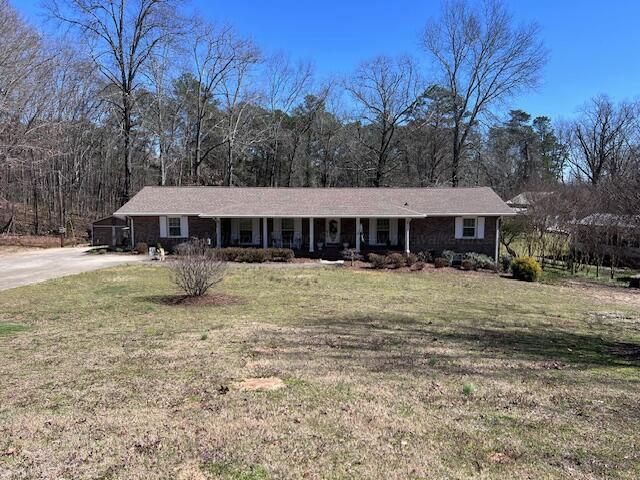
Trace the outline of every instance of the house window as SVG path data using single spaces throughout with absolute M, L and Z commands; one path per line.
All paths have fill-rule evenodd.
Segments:
M 283 245 L 290 246 L 293 244 L 295 230 L 294 223 L 294 219 L 290 218 L 283 218 L 282 220 L 281 229 Z
M 389 219 L 377 219 L 376 243 L 382 245 L 388 245 L 390 238 L 390 223 Z
M 253 239 L 253 235 L 252 220 L 250 219 L 239 219 L 239 240 L 240 244 L 248 245 L 246 244 L 252 244 Z
M 476 238 L 476 218 L 463 218 L 463 229 L 462 234 L 463 238 Z
M 167 219 L 168 233 L 169 237 L 181 237 L 182 232 L 181 231 L 181 217 L 168 217 Z

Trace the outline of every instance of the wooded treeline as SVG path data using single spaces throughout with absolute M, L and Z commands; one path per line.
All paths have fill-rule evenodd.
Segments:
M 43 233 L 62 224 L 79 224 L 112 212 L 145 185 L 331 186 L 447 186 L 490 185 L 505 198 L 523 190 L 550 190 L 562 185 L 577 185 L 626 197 L 624 201 L 609 196 L 604 208 L 627 214 L 638 205 L 640 129 L 638 104 L 613 102 L 604 95 L 588 101 L 574 119 L 560 124 L 507 107 L 515 95 L 538 85 L 547 54 L 535 24 L 516 26 L 501 1 L 474 3 L 459 1 L 443 3 L 440 16 L 427 22 L 420 38 L 424 54 L 419 58 L 379 56 L 365 61 L 344 79 L 318 79 L 310 62 L 292 60 L 287 54 L 265 52 L 231 28 L 181 16 L 175 0 L 60 0 L 52 3 L 48 13 L 61 34 L 57 38 L 39 31 L 19 16 L 7 0 L 0 1 L 0 179 L 0 214 L 22 232 Z

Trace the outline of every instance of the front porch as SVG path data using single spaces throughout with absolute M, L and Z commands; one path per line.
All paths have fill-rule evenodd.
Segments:
M 320 218 L 282 217 L 242 217 L 240 218 L 214 218 L 214 246 L 219 248 L 232 246 L 239 247 L 270 248 L 292 248 L 298 255 L 319 256 L 336 256 L 343 250 L 352 248 L 359 252 L 395 250 L 409 252 L 410 218 L 384 217 L 371 218 L 335 217 Z

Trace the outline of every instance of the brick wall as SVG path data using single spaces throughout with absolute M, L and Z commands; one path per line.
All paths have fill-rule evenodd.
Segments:
M 410 226 L 410 248 L 412 252 L 425 251 L 433 251 L 438 255 L 444 250 L 451 250 L 462 253 L 467 252 L 474 252 L 483 253 L 492 257 L 495 253 L 495 237 L 496 217 L 485 217 L 485 234 L 484 239 L 455 239 L 455 217 L 432 217 L 423 219 L 412 219 Z M 159 219 L 156 215 L 152 217 L 134 217 L 134 224 L 135 241 L 154 245 L 158 243 L 169 249 L 180 243 L 184 242 L 187 238 L 160 238 Z M 215 244 L 215 219 L 195 217 L 191 216 L 189 220 L 189 237 L 210 238 L 213 246 Z M 341 233 L 344 240 L 355 246 L 355 219 L 341 219 Z M 325 218 L 314 218 L 315 243 L 325 242 Z M 231 219 L 222 219 L 222 230 L 223 246 L 230 245 Z M 391 248 L 400 250 L 404 248 L 404 219 L 398 219 L 398 245 Z M 308 250 L 309 232 L 309 219 L 302 218 L 303 250 Z M 375 247 L 367 248 L 369 222 L 368 218 L 362 218 L 361 223 L 363 227 L 365 241 L 362 246 L 363 250 L 374 250 L 378 248 L 386 249 L 386 247 Z M 273 229 L 273 220 L 268 218 L 268 237 L 270 240 Z M 262 220 L 260 226 L 260 238 L 262 238 Z
M 444 250 L 452 250 L 459 253 L 472 252 L 482 253 L 494 257 L 495 253 L 495 241 L 496 217 L 485 217 L 485 228 L 484 239 L 455 239 L 455 217 L 432 217 L 423 219 L 412 219 L 410 225 L 410 250 L 414 252 L 421 251 L 434 251 L 438 255 Z M 402 230 L 401 238 L 404 242 L 404 230 Z
M 188 240 L 188 238 L 160 238 L 159 216 L 152 216 L 148 217 L 133 217 L 135 243 L 143 242 L 153 246 L 159 243 L 166 249 L 171 249 L 177 245 Z M 189 231 L 189 237 L 195 237 L 205 239 L 210 238 L 212 243 L 215 244 L 215 220 L 208 218 L 202 218 L 194 216 L 188 217 Z

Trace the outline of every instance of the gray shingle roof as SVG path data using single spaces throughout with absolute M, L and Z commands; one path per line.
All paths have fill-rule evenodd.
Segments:
M 513 215 L 513 210 L 506 205 L 492 189 L 487 187 L 469 188 L 298 188 L 232 187 L 145 187 L 114 214 L 118 216 L 154 215 L 172 214 L 229 217 L 249 216 L 254 217 L 386 217 L 408 217 L 468 215 Z

